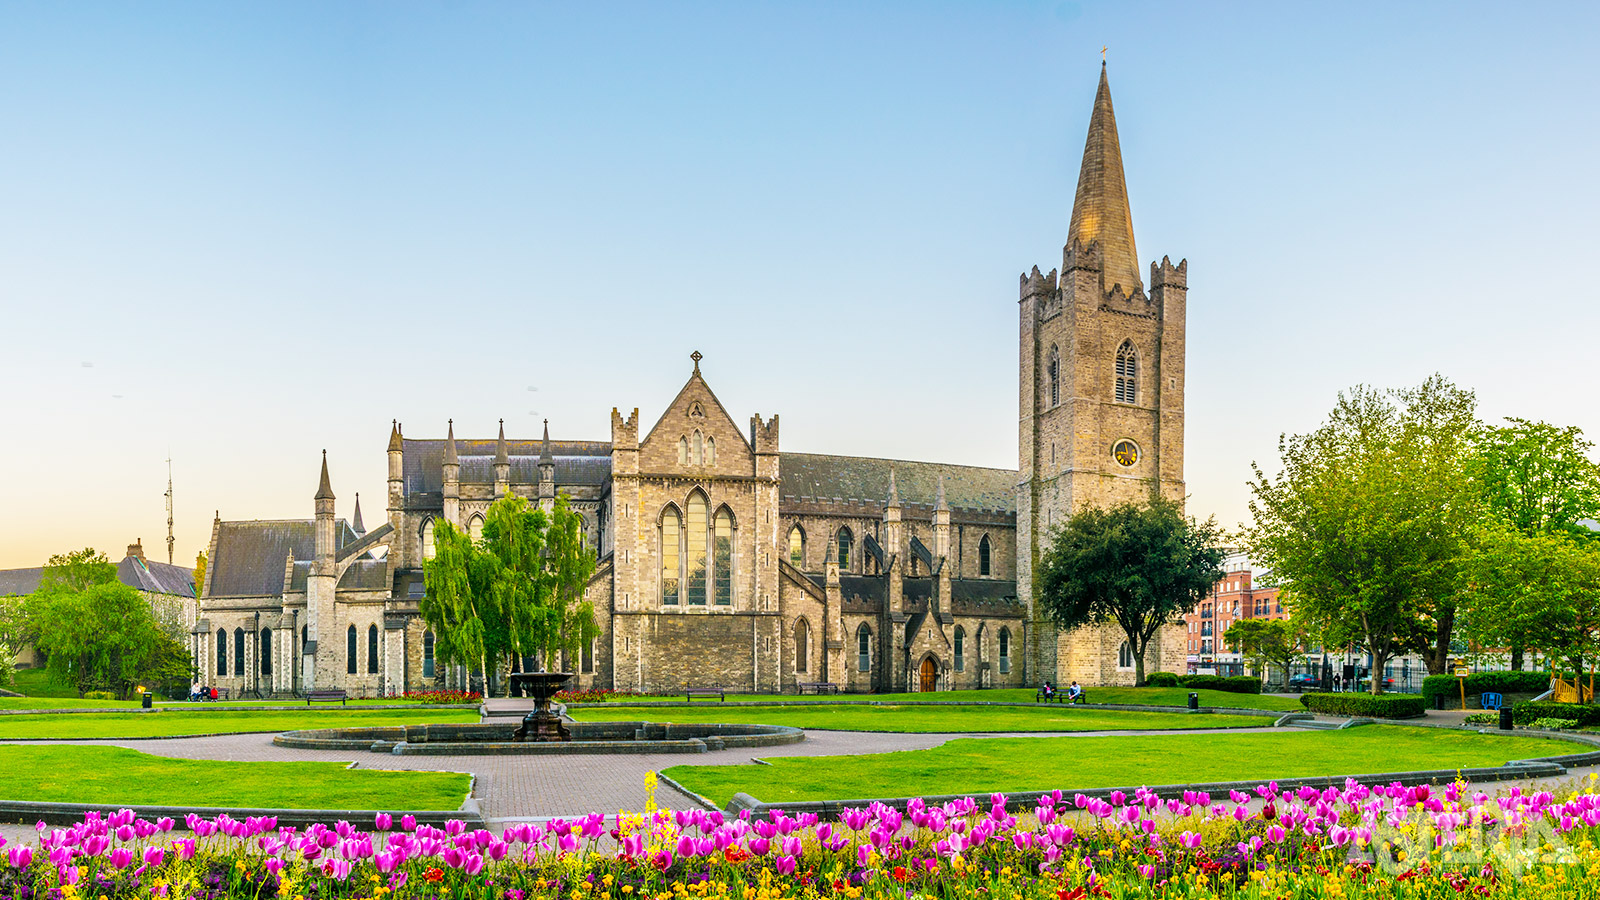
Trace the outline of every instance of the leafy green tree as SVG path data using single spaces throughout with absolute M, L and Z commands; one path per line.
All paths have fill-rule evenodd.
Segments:
M 1592 533 L 1579 522 L 1600 518 L 1600 468 L 1588 457 L 1593 445 L 1576 426 L 1563 427 L 1509 417 L 1506 425 L 1484 428 L 1467 468 L 1488 520 L 1484 551 L 1494 555 L 1507 538 L 1498 533 L 1496 523 L 1502 523 L 1526 536 L 1559 532 L 1588 539 Z M 1525 643 L 1513 639 L 1507 643 L 1487 645 L 1509 647 L 1512 669 L 1521 669 Z M 1486 622 L 1472 630 L 1479 638 L 1498 623 Z M 1489 615 L 1488 610 L 1470 609 L 1472 616 Z M 1478 584 L 1474 596 L 1483 599 L 1483 584 Z
M 482 541 L 475 544 L 465 533 L 444 522 L 435 527 L 435 557 L 424 564 L 426 587 L 420 613 L 436 635 L 435 651 L 440 662 L 473 665 L 489 674 L 503 658 L 537 657 L 554 666 L 557 653 L 572 653 L 599 634 L 592 605 L 581 597 L 596 564 L 592 553 L 585 549 L 581 519 L 561 496 L 549 514 L 512 495 L 493 503 L 485 518 Z
M 58 592 L 79 592 L 95 585 L 106 584 L 116 581 L 118 568 L 105 554 L 90 548 L 65 554 L 51 556 L 41 575 L 41 583 L 34 593 L 47 595 Z
M 1458 577 L 1478 514 L 1467 482 L 1466 463 L 1477 427 L 1474 396 L 1435 374 L 1417 389 L 1381 392 L 1362 386 L 1341 394 L 1327 421 L 1312 433 L 1279 438 L 1283 472 L 1271 479 L 1254 463 L 1251 508 L 1254 522 L 1245 535 L 1250 552 L 1287 585 L 1292 614 L 1326 646 L 1358 645 L 1371 654 L 1373 671 L 1381 671 L 1390 659 L 1409 649 L 1423 654 L 1430 672 L 1441 672 L 1448 658 L 1457 605 Z M 1373 678 L 1372 693 L 1381 693 L 1382 679 Z
M 1464 570 L 1465 597 L 1474 613 L 1467 620 L 1467 634 L 1482 645 L 1536 647 L 1565 662 L 1572 672 L 1581 673 L 1600 656 L 1600 544 L 1559 530 L 1526 533 L 1504 522 L 1487 526 L 1481 534 L 1479 547 Z
M 1270 666 L 1275 665 L 1283 669 L 1284 683 L 1288 681 L 1290 669 L 1296 660 L 1304 656 L 1304 635 L 1296 624 L 1284 619 L 1243 619 L 1234 621 L 1225 634 L 1224 639 L 1232 650 L 1250 658 L 1253 664 L 1264 676 L 1268 675 Z
M 206 573 L 208 562 L 205 552 L 201 551 L 197 555 L 195 566 L 193 570 L 194 588 L 195 596 L 198 597 L 203 593 Z
M 55 590 L 48 592 L 37 614 L 38 645 L 48 656 L 48 668 L 54 681 L 76 688 L 80 696 L 90 690 L 109 690 L 126 699 L 136 685 L 160 679 L 175 656 L 187 660 L 183 647 L 162 631 L 144 598 L 134 588 L 114 582 L 93 584 L 79 591 Z
M 11 685 L 14 679 L 14 665 L 16 657 L 34 641 L 34 635 L 29 620 L 25 598 L 17 595 L 0 596 L 0 685 Z
M 1048 616 L 1063 628 L 1115 623 L 1123 632 L 1134 657 L 1136 685 L 1145 684 L 1145 653 L 1158 629 L 1181 621 L 1181 615 L 1195 605 L 1224 574 L 1220 565 L 1225 556 L 1221 533 L 1213 519 L 1199 524 L 1175 503 L 1157 497 L 1146 504 L 1129 502 L 1106 508 L 1085 507 L 1054 532 L 1036 574 L 1036 599 Z

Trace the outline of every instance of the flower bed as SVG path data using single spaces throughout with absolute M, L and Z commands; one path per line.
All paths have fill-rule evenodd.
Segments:
M 481 697 L 480 693 L 455 690 L 435 690 L 431 691 L 409 692 L 402 695 L 403 700 L 428 704 L 467 704 L 480 702 Z
M 595 703 L 634 698 L 665 697 L 679 697 L 682 692 L 674 694 L 652 693 L 607 689 L 577 689 L 560 691 L 555 694 L 555 701 L 567 703 Z
M 77 897 L 268 898 L 424 897 L 496 900 L 717 897 L 758 898 L 952 898 L 1009 897 L 1074 900 L 1102 897 L 1564 897 L 1592 895 L 1596 889 L 1586 874 L 1599 864 L 1600 793 L 1574 793 L 1559 801 L 1552 794 L 1517 792 L 1493 799 L 1462 787 L 1365 786 L 1350 780 L 1342 787 L 1280 791 L 1273 784 L 1216 798 L 1195 791 L 1164 798 L 1144 789 L 1102 800 L 1051 794 L 1024 809 L 1011 809 L 1003 795 L 931 805 L 915 800 L 902 811 L 881 804 L 842 810 L 837 822 L 820 822 L 812 815 L 729 818 L 718 812 L 653 810 L 511 826 L 497 835 L 453 820 L 442 829 L 379 813 L 370 831 L 342 822 L 303 829 L 280 828 L 272 818 L 187 818 L 190 836 L 174 837 L 172 819 L 141 820 L 131 811 L 92 815 L 70 829 L 39 828 L 38 846 L 7 847 L 0 868 L 0 898 L 70 900 Z

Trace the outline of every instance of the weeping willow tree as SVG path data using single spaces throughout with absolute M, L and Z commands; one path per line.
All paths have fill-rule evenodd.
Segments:
M 594 554 L 586 548 L 581 518 L 562 496 L 548 513 L 512 495 L 495 502 L 486 514 L 481 540 L 475 543 L 468 534 L 446 522 L 435 527 L 435 558 L 424 563 L 426 589 L 421 605 L 421 615 L 435 635 L 435 655 L 442 663 L 477 666 L 486 674 L 494 671 L 503 660 L 531 656 L 550 663 L 562 652 L 571 655 L 599 635 L 592 604 L 583 599 L 584 589 L 595 568 Z

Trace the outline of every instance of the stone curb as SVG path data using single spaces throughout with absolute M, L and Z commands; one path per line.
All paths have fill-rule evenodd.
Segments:
M 575 730 L 587 731 L 602 738 L 545 743 L 508 741 L 512 726 L 378 726 L 350 729 L 321 729 L 280 732 L 273 740 L 273 745 L 297 749 L 367 751 L 400 755 L 456 756 L 645 754 L 662 753 L 703 753 L 714 750 L 767 747 L 804 742 L 805 732 L 796 727 L 753 724 L 725 726 L 688 724 L 676 726 L 639 722 L 613 722 L 609 723 L 577 723 Z M 651 728 L 665 736 L 637 740 L 638 732 Z M 461 738 L 434 737 L 431 731 L 437 728 Z M 672 730 L 710 732 L 672 737 Z M 607 735 L 615 731 L 625 736 Z
M 674 779 L 658 771 L 656 775 L 659 783 L 667 785 L 685 796 L 698 803 L 706 810 L 716 810 L 717 806 L 708 798 L 687 788 Z
M 1429 784 L 1447 784 L 1458 779 L 1487 782 L 1566 775 L 1569 768 L 1600 764 L 1600 750 L 1590 752 L 1510 761 L 1498 767 L 1284 778 L 1261 778 L 1244 781 L 1153 786 L 1143 786 L 1159 794 L 1169 796 L 1187 791 L 1224 794 L 1231 790 L 1249 792 L 1259 785 L 1274 781 L 1281 790 L 1292 790 L 1304 786 L 1320 788 L 1341 786 L 1348 778 L 1367 784 L 1399 783 L 1406 786 Z M 810 812 L 825 820 L 835 820 L 845 808 L 863 808 L 875 801 L 903 811 L 912 798 L 877 798 L 779 803 L 765 803 L 744 792 L 737 792 L 723 811 L 734 816 L 748 809 L 754 815 L 780 810 L 787 814 Z M 1457 726 L 1437 725 L 1431 727 L 1499 735 L 1536 737 L 1552 740 L 1563 740 L 1600 747 L 1600 736 L 1561 734 L 1533 735 Z M 1053 794 L 1054 790 L 1007 793 L 1007 809 L 1016 812 L 1036 804 L 1040 797 Z M 1090 789 L 1060 788 L 1063 793 L 1106 800 L 1113 791 L 1134 792 L 1141 785 Z M 971 793 L 922 797 L 923 801 L 932 806 L 977 795 Z

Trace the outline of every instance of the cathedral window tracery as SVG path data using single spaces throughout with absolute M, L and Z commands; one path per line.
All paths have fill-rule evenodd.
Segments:
M 1137 400 L 1137 374 L 1138 368 L 1137 353 L 1130 340 L 1125 340 L 1119 347 L 1116 354 L 1115 367 L 1116 382 L 1114 400 L 1119 403 L 1134 404 Z
M 688 603 L 692 605 L 707 605 L 707 547 L 706 538 L 708 519 L 708 504 L 705 496 L 696 490 L 688 498 L 684 532 L 685 583 Z

